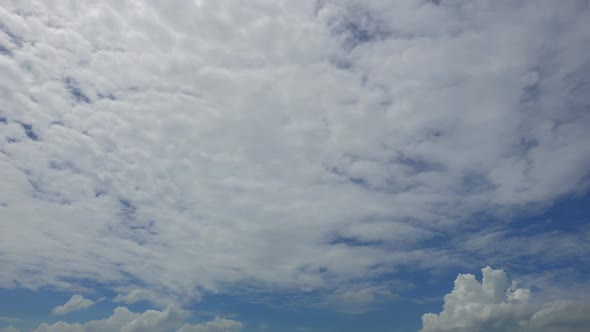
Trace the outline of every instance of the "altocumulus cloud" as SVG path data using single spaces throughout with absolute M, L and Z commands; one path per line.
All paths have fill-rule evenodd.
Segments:
M 482 270 L 483 278 L 480 284 L 472 274 L 460 274 L 455 281 L 453 291 L 445 296 L 443 311 L 438 314 L 427 313 L 423 317 L 423 327 L 421 332 L 444 332 L 449 331 L 462 332 L 473 331 L 482 332 L 503 331 L 526 332 L 578 332 L 587 331 L 590 324 L 590 302 L 556 301 L 542 304 L 531 301 L 531 293 L 529 289 L 517 288 L 516 283 L 509 284 L 506 273 L 502 270 L 497 270 L 487 267 Z
M 589 61 L 590 12 L 586 1 L 310 1 L 99 1 L 3 1 L 0 11 L 0 248 L 0 287 L 71 289 L 89 280 L 121 295 L 116 300 L 127 303 L 143 300 L 184 305 L 208 293 L 248 289 L 291 292 L 319 290 L 332 299 L 343 298 L 362 307 L 390 298 L 391 290 L 370 282 L 395 274 L 401 267 L 422 270 L 474 262 L 468 252 L 442 249 L 456 236 L 479 228 L 477 215 L 504 216 L 532 207 L 544 207 L 562 196 L 586 190 L 590 165 Z M 437 246 L 423 247 L 436 236 Z M 123 309 L 114 317 L 133 315 Z
M 66 314 L 70 312 L 81 310 L 88 308 L 94 304 L 95 302 L 89 299 L 85 298 L 81 295 L 76 294 L 71 297 L 70 300 L 63 305 L 58 306 L 52 309 L 52 314 L 57 315 L 62 315 Z
M 142 313 L 136 313 L 131 311 L 125 307 L 120 307 L 116 308 L 110 317 L 100 320 L 95 320 L 82 323 L 75 323 L 71 324 L 62 321 L 52 324 L 43 323 L 32 332 L 110 332 L 114 331 L 127 332 L 238 332 L 242 330 L 243 324 L 238 321 L 217 317 L 210 321 L 198 324 L 188 324 L 183 321 L 190 316 L 189 312 L 174 306 L 170 306 L 161 311 L 155 310 L 148 310 Z M 10 327 L 5 331 L 16 332 L 20 332 L 17 328 Z

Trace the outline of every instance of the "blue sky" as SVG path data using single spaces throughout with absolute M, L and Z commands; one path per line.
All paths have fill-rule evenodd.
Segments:
M 590 325 L 590 283 L 589 171 L 590 167 L 590 7 L 587 1 L 338 0 L 174 1 L 57 1 L 51 4 L 33 0 L 0 2 L 0 332 L 101 331 L 143 332 L 358 331 L 537 331 L 586 331 Z

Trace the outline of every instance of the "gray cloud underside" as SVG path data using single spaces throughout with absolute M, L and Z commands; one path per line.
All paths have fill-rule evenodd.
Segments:
M 500 216 L 548 204 L 566 194 L 578 193 L 586 189 L 590 162 L 589 63 L 590 13 L 585 1 L 490 1 L 374 1 L 359 3 L 348 1 L 206 1 L 194 2 L 121 1 L 81 2 L 7 1 L 0 9 L 0 261 L 0 287 L 85 287 L 78 280 L 92 280 L 121 293 L 121 302 L 149 299 L 156 303 L 166 293 L 172 301 L 197 299 L 204 292 L 230 291 L 234 286 L 292 290 L 327 289 L 354 302 L 375 296 L 374 290 L 352 295 L 336 287 L 374 278 L 405 265 L 418 269 L 464 263 L 463 257 L 448 251 L 423 246 L 434 237 L 463 232 L 476 214 Z

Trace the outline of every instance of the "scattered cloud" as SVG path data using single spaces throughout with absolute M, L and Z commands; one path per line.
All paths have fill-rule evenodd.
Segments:
M 105 319 L 89 321 L 84 323 L 67 323 L 62 321 L 52 324 L 42 323 L 32 332 L 109 332 L 113 331 L 130 332 L 239 332 L 245 326 L 240 322 L 224 318 L 216 317 L 211 321 L 193 325 L 183 322 L 190 316 L 189 312 L 174 306 L 170 306 L 161 311 L 155 310 L 148 310 L 142 313 L 136 313 L 131 311 L 125 307 L 120 307 L 116 308 L 111 316 Z M 5 330 L 0 330 L 4 332 L 19 332 L 19 330 L 11 327 Z
M 12 326 L 8 326 L 10 327 L 6 327 L 0 328 L 0 332 L 20 332 L 20 330 Z
M 242 330 L 244 326 L 241 322 L 229 319 L 219 318 L 221 317 L 215 317 L 212 321 L 204 323 L 193 325 L 184 324 L 177 332 L 238 332 Z
M 70 312 L 82 310 L 90 307 L 96 303 L 89 299 L 85 298 L 81 295 L 76 294 L 71 297 L 70 300 L 63 305 L 58 306 L 52 309 L 52 315 L 64 315 Z
M 472 274 L 459 274 L 456 280 L 452 292 L 445 296 L 443 310 L 438 314 L 429 313 L 424 315 L 422 332 L 467 331 L 477 331 L 481 332 L 492 331 L 539 332 L 565 332 L 586 331 L 590 323 L 590 304 L 586 301 L 556 301 L 545 303 L 537 303 L 531 300 L 531 293 L 529 289 L 518 288 L 515 282 L 509 284 L 506 273 L 502 270 L 497 270 L 487 267 L 482 270 L 483 278 L 480 284 Z
M 21 321 L 23 320 L 15 317 L 1 316 L 0 316 L 0 322 L 13 323 L 23 322 Z

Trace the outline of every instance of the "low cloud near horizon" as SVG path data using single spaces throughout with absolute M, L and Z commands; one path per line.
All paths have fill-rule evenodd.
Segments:
M 587 331 L 590 324 L 590 301 L 554 301 L 546 303 L 539 303 L 532 301 L 530 289 L 518 288 L 515 282 L 509 283 L 506 273 L 502 270 L 497 270 L 487 267 L 482 270 L 483 279 L 480 284 L 472 274 L 459 274 L 455 281 L 453 291 L 445 296 L 443 310 L 438 314 L 428 313 L 423 316 L 423 327 L 419 332 L 492 332 L 496 331 L 511 332 L 582 332 Z
M 187 324 L 183 322 L 192 314 L 175 306 L 170 306 L 163 311 L 153 310 L 148 310 L 142 313 L 136 313 L 131 311 L 125 307 L 117 307 L 110 317 L 103 319 L 90 321 L 83 323 L 74 323 L 72 324 L 61 321 L 51 324 L 43 323 L 31 332 L 111 332 L 115 331 L 124 332 L 240 332 L 244 325 L 238 321 L 217 317 L 210 321 L 198 324 Z M 4 328 L 0 328 L 0 332 L 21 332 L 20 330 L 13 327 Z

